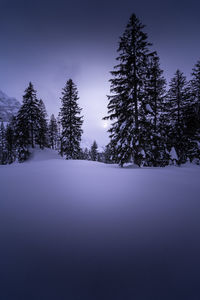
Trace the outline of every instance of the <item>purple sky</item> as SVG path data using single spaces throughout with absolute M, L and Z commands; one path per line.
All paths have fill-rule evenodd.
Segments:
M 146 31 L 149 37 L 149 41 L 153 43 L 153 49 L 157 50 L 167 79 L 172 77 L 177 68 L 181 69 L 188 77 L 193 66 L 200 57 L 200 40 L 199 36 L 200 22 L 199 14 L 200 8 L 200 3 L 194 0 L 186 1 L 135 0 L 125 0 L 120 2 L 113 0 L 89 1 L 77 0 L 72 1 L 62 0 L 54 1 L 50 0 L 36 1 L 22 0 L 0 0 L 0 89 L 10 96 L 14 96 L 20 101 L 29 81 L 32 81 L 39 96 L 44 100 L 48 113 L 57 115 L 60 105 L 61 91 L 68 79 L 72 78 L 78 87 L 80 99 L 79 104 L 83 108 L 84 122 L 84 139 L 91 141 L 96 139 L 100 146 L 108 142 L 108 137 L 102 118 L 107 112 L 107 94 L 109 94 L 109 73 L 115 64 L 117 46 L 119 37 L 123 32 L 130 16 L 134 12 L 146 26 Z

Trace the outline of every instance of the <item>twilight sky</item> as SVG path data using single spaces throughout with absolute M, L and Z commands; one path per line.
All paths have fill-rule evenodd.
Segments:
M 65 0 L 0 0 L 0 90 L 22 101 L 22 96 L 29 81 L 33 82 L 35 88 L 38 92 L 38 97 L 42 98 L 46 106 L 49 116 L 53 113 L 57 116 L 60 106 L 61 91 L 68 79 L 72 78 L 77 85 L 80 97 L 79 104 L 83 108 L 84 122 L 84 139 L 92 142 L 95 138 L 100 146 L 108 143 L 108 135 L 101 119 L 107 112 L 107 94 L 109 94 L 109 84 L 110 72 L 115 64 L 116 53 L 119 37 L 123 32 L 130 16 L 134 12 L 147 27 L 145 31 L 148 33 L 149 41 L 153 43 L 153 49 L 157 51 L 160 57 L 162 67 L 168 80 L 172 77 L 178 67 L 189 77 L 192 67 L 200 57 L 200 20 L 199 16 L 200 2 L 196 0 L 185 1 L 171 0 L 166 1 L 154 0 L 125 0 L 121 1 L 111 0 L 75 0 L 71 1 Z

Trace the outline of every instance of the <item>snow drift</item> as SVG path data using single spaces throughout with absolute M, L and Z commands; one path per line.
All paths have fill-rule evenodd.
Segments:
M 200 186 L 199 182 L 200 168 L 196 166 L 157 168 L 120 168 L 115 165 L 106 165 L 102 163 L 83 161 L 66 161 L 59 157 L 56 152 L 47 149 L 43 151 L 35 151 L 28 162 L 6 166 L 0 166 L 0 181 L 1 193 L 0 210 L 1 226 L 0 230 L 1 238 L 1 282 L 3 287 L 0 291 L 0 299 L 139 299 L 197 299 L 199 288 L 200 247 L 199 238 L 200 234 L 199 205 Z

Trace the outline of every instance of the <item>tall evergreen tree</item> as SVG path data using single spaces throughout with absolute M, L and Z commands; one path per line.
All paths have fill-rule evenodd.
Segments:
M 37 100 L 36 93 L 31 82 L 30 82 L 28 87 L 25 91 L 25 93 L 23 97 L 23 103 L 18 112 L 16 119 L 16 132 L 18 160 L 22 161 L 26 160 L 29 155 L 29 146 L 33 146 L 31 147 L 34 148 L 37 137 L 38 131 L 40 127 L 40 114 L 39 101 Z
M 61 117 L 61 113 L 60 111 L 56 120 L 57 122 L 58 135 L 57 144 L 57 149 L 59 149 L 60 155 L 63 151 L 62 150 L 62 142 L 61 144 L 62 140 L 62 132 Z
M 111 72 L 113 78 L 110 80 L 111 86 L 110 90 L 112 95 L 108 96 L 109 103 L 108 106 L 108 112 L 109 116 L 104 118 L 114 121 L 109 130 L 112 142 L 115 146 L 117 161 L 121 166 L 132 158 L 136 164 L 140 165 L 142 160 L 143 140 L 142 133 L 144 113 L 142 104 L 145 98 L 145 84 L 147 76 L 148 64 L 149 58 L 153 55 L 148 48 L 152 45 L 147 40 L 147 34 L 142 31 L 144 27 L 135 15 L 134 13 L 130 18 L 130 19 L 124 33 L 120 39 L 118 51 L 120 55 L 116 58 L 120 63 L 114 67 L 114 71 Z
M 200 59 L 195 65 L 192 71 L 192 78 L 190 82 L 191 96 L 191 100 L 187 107 L 187 109 L 185 112 L 185 133 L 187 136 L 189 140 L 189 145 L 188 156 L 190 161 L 194 161 L 194 160 L 199 163 L 200 163 Z
M 45 148 L 43 147 L 48 146 L 48 131 L 47 118 L 47 114 L 45 106 L 41 98 L 38 103 L 39 110 L 38 121 L 38 130 L 36 136 L 36 141 L 40 146 L 40 148 Z
M 199 60 L 193 69 L 192 75 L 191 86 L 191 87 L 193 98 L 192 107 L 193 105 L 193 118 L 194 122 L 193 129 L 195 130 L 194 135 L 196 139 L 200 142 L 200 60 Z
M 156 53 L 151 57 L 150 57 L 145 88 L 146 92 L 146 96 L 143 102 L 144 108 L 143 112 L 145 112 L 143 117 L 143 121 L 144 127 L 143 132 L 145 148 L 144 150 L 145 154 L 145 164 L 152 166 L 159 166 L 164 164 L 165 156 L 165 146 L 161 138 L 160 133 L 161 127 L 160 129 L 161 124 L 160 120 L 164 110 L 166 94 L 166 81 L 163 76 L 163 72 L 160 67 L 159 58 Z
M 184 114 L 190 100 L 190 95 L 188 85 L 186 78 L 180 70 L 177 70 L 175 74 L 170 83 L 170 87 L 168 93 L 168 110 L 169 116 L 168 114 L 171 129 L 169 133 L 170 142 L 172 147 L 174 147 L 178 156 L 178 164 L 184 163 L 187 159 L 187 153 L 188 141 L 184 133 Z
M 195 65 L 193 69 L 192 70 L 192 75 L 191 86 L 194 99 L 194 103 L 198 105 L 198 106 L 200 110 L 200 59 Z
M 0 164 L 6 164 L 7 162 L 6 146 L 5 130 L 4 124 L 5 123 L 1 122 L 0 127 Z
M 15 129 L 15 117 L 13 117 L 13 118 L 9 124 L 7 125 L 5 133 L 6 143 L 7 161 L 7 163 L 11 164 L 12 163 L 15 161 L 16 157 L 16 146 Z
M 54 114 L 52 114 L 50 118 L 49 127 L 48 125 L 49 131 L 49 139 L 50 147 L 53 149 L 57 149 L 58 137 L 58 127 L 56 117 L 55 119 Z
M 17 117 L 17 130 L 18 132 L 22 132 L 26 137 L 27 141 L 26 140 L 26 144 L 29 144 L 34 148 L 36 136 L 37 136 L 37 132 L 39 128 L 40 110 L 39 105 L 39 101 L 37 100 L 36 93 L 31 82 L 30 82 L 28 87 L 25 91 L 25 95 L 23 97 L 23 103 L 20 109 L 19 110 Z
M 159 60 L 159 58 L 156 53 L 154 56 L 150 58 L 149 66 L 147 75 L 146 88 L 147 95 L 146 96 L 146 108 L 148 113 L 151 117 L 151 124 L 152 122 L 154 132 L 158 132 L 159 130 L 159 118 L 161 114 L 163 111 L 163 107 L 164 101 L 166 94 L 166 81 L 163 75 L 163 70 L 161 70 Z
M 78 159 L 80 155 L 81 150 L 80 146 L 81 136 L 83 132 L 81 128 L 83 123 L 83 118 L 80 114 L 82 109 L 78 106 L 78 93 L 76 85 L 73 83 L 72 79 L 69 79 L 66 84 L 63 90 L 62 95 L 63 95 L 61 99 L 62 105 L 60 113 L 62 129 L 61 138 L 61 149 L 60 153 L 65 156 L 66 159 Z
M 30 135 L 28 126 L 25 118 L 23 118 L 23 111 L 19 111 L 19 112 L 16 119 L 16 133 L 15 131 L 16 137 L 16 142 L 17 158 L 19 162 L 23 162 L 24 161 L 29 157 L 30 153 L 29 149 L 30 143 Z

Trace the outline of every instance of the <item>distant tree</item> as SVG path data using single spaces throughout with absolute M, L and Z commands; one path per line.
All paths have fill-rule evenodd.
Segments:
M 115 145 L 112 140 L 106 145 L 106 146 L 104 150 L 104 157 L 105 161 L 103 162 L 108 163 L 116 163 L 118 162 L 117 153 L 115 147 Z
M 97 161 L 100 162 L 104 162 L 104 153 L 102 152 L 98 152 L 97 157 Z
M 82 128 L 83 120 L 81 115 L 80 117 L 81 109 L 78 105 L 78 93 L 76 85 L 73 83 L 72 79 L 69 79 L 66 84 L 63 90 L 62 95 L 63 95 L 61 99 L 62 105 L 60 113 L 61 123 L 62 127 L 61 140 L 61 147 L 60 154 L 65 156 L 66 159 L 79 159 L 81 150 L 80 146 L 81 136 L 83 132 L 81 126 Z
M 86 147 L 83 152 L 83 159 L 85 160 L 89 160 L 90 158 L 90 156 L 88 148 Z
M 98 159 L 98 146 L 96 142 L 97 141 L 94 141 L 91 147 L 90 152 L 90 159 L 93 161 L 97 161 Z
M 132 159 L 137 165 L 141 165 L 143 157 L 142 151 L 144 146 L 143 143 L 144 139 L 142 135 L 143 133 L 144 110 L 145 106 L 142 104 L 146 98 L 145 87 L 147 76 L 149 60 L 153 53 L 148 49 L 151 45 L 147 40 L 147 34 L 142 31 L 144 27 L 135 15 L 134 13 L 130 18 L 128 24 L 124 33 L 120 39 L 118 51 L 119 55 L 117 59 L 119 63 L 111 73 L 113 77 L 110 81 L 111 83 L 111 91 L 112 95 L 108 96 L 109 103 L 108 106 L 108 116 L 104 118 L 113 121 L 109 130 L 112 143 L 115 147 L 116 159 L 121 166 Z
M 50 147 L 53 149 L 57 149 L 58 137 L 58 127 L 56 119 L 54 116 L 54 114 L 52 114 L 50 118 L 49 127 L 49 139 Z

